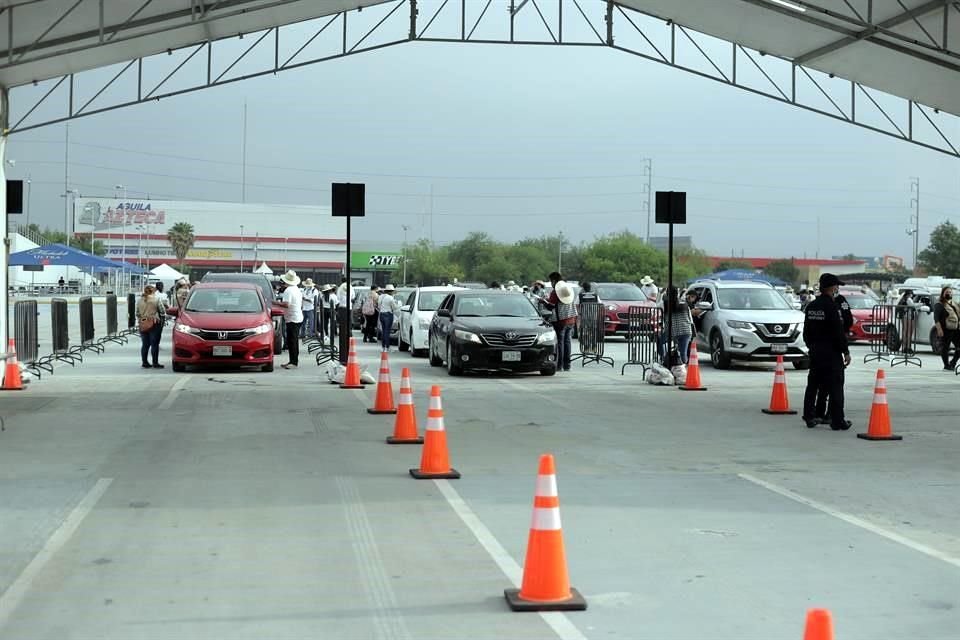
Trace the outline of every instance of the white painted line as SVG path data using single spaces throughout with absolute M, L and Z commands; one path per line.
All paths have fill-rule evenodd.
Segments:
M 501 570 L 515 587 L 519 587 L 522 580 L 522 568 L 505 549 L 460 496 L 449 481 L 440 479 L 434 482 L 451 507 L 473 534 Z M 563 612 L 539 612 L 539 614 L 561 640 L 586 640 L 586 638 Z
M 188 383 L 191 376 L 183 375 L 173 386 L 166 397 L 161 403 L 158 408 L 159 411 L 164 411 L 170 408 L 180 392 Z
M 6 625 L 10 617 L 23 600 L 46 565 L 61 548 L 66 544 L 112 483 L 113 478 L 100 478 L 50 537 L 42 548 L 5 592 L 0 597 L 0 630 Z
M 859 517 L 846 513 L 824 504 L 805 497 L 790 490 L 747 474 L 738 474 L 739 477 L 750 482 L 782 496 L 860 528 L 897 543 L 918 552 L 956 567 L 960 569 L 960 558 L 954 556 L 867 521 Z

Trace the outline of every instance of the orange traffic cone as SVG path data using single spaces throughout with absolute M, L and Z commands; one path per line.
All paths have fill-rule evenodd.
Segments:
M 24 390 L 19 364 L 16 355 L 15 341 L 12 337 L 9 341 L 9 346 L 8 348 L 10 356 L 6 363 L 3 381 L 2 390 Z
M 834 636 L 833 631 L 832 619 L 830 611 L 826 609 L 810 609 L 807 613 L 806 623 L 803 640 L 833 640 Z
M 360 377 L 360 370 L 356 353 L 355 339 L 351 337 L 349 340 L 349 345 L 348 360 L 345 375 L 344 383 L 340 385 L 340 389 L 360 389 L 364 388 Z
M 440 387 L 435 385 L 431 389 L 430 403 L 427 422 L 425 443 L 422 453 L 420 469 L 409 469 L 410 475 L 417 479 L 459 479 L 462 475 L 451 467 L 449 460 L 440 391 Z
M 787 390 L 786 379 L 783 356 L 778 354 L 770 405 L 768 409 L 762 409 L 763 413 L 775 415 L 793 415 L 797 414 L 797 410 L 791 410 L 789 404 L 789 398 Z
M 398 412 L 394 403 L 388 356 L 388 352 L 382 352 L 375 403 L 374 407 L 366 410 L 371 414 L 394 414 Z
M 551 454 L 543 454 L 540 459 L 535 492 L 533 515 L 528 541 L 521 588 L 504 590 L 504 594 L 508 604 L 513 611 L 543 611 L 586 610 L 586 601 L 578 591 L 570 587 L 566 562 L 560 517 L 554 458 Z
M 902 436 L 893 435 L 889 413 L 884 370 L 878 369 L 877 374 L 874 395 L 868 426 L 868 432 L 856 434 L 858 438 L 874 441 L 885 440 L 902 440 Z
M 424 439 L 418 436 L 415 411 L 413 400 L 409 369 L 405 367 L 402 371 L 399 402 L 394 428 L 394 435 L 386 439 L 387 444 L 423 444 Z
M 702 386 L 700 375 L 699 362 L 698 354 L 695 340 L 691 340 L 689 352 L 687 376 L 684 384 L 679 387 L 681 390 L 694 391 L 704 391 L 708 389 Z

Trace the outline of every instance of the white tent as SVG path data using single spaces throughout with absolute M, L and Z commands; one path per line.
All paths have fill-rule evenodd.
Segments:
M 264 262 L 253 272 L 268 275 L 273 275 L 274 273 L 272 269 Z
M 150 273 L 154 278 L 165 283 L 172 283 L 186 276 L 175 269 L 166 264 L 161 264 L 161 265 L 151 270 Z

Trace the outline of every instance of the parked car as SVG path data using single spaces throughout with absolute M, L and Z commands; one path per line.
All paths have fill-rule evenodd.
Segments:
M 632 283 L 597 283 L 592 286 L 600 301 L 605 306 L 605 332 L 607 336 L 618 335 L 626 335 L 628 326 L 628 317 L 629 307 L 636 306 L 655 307 L 656 303 L 647 299 L 640 287 Z
M 469 369 L 520 372 L 537 372 L 549 376 L 556 373 L 555 343 L 557 335 L 545 319 L 522 293 L 493 290 L 457 290 L 447 294 L 434 315 L 429 331 L 428 344 L 429 361 L 432 366 L 441 366 L 446 362 L 449 375 L 458 375 Z
M 426 355 L 429 345 L 429 330 L 436 310 L 450 292 L 462 289 L 452 286 L 434 286 L 430 287 L 420 287 L 411 292 L 406 298 L 400 311 L 399 318 L 399 351 L 405 351 L 409 350 L 414 357 L 421 357 Z
M 866 341 L 876 338 L 882 338 L 885 333 L 885 327 L 873 325 L 873 308 L 881 303 L 877 298 L 858 289 L 852 290 L 845 290 L 841 289 L 841 293 L 848 302 L 853 319 L 853 324 L 848 334 L 848 339 L 853 342 Z
M 699 300 L 697 307 L 704 311 L 701 329 L 697 336 L 697 347 L 709 353 L 713 367 L 720 369 L 728 369 L 733 361 L 774 361 L 779 355 L 799 369 L 809 368 L 809 354 L 802 337 L 804 314 L 795 310 L 769 283 L 749 281 L 699 280 L 687 289 L 696 292 Z
M 273 317 L 274 352 L 279 354 L 282 350 L 285 339 L 285 325 L 283 317 L 282 308 L 275 305 L 278 300 L 276 291 L 271 281 L 265 274 L 255 273 L 213 273 L 209 272 L 203 276 L 201 283 L 248 283 L 257 286 L 260 290 L 264 299 L 270 306 L 280 309 L 281 313 Z
M 273 371 L 274 363 L 273 317 L 283 315 L 283 309 L 271 305 L 264 297 L 261 289 L 250 283 L 214 282 L 195 285 L 182 308 L 170 307 L 167 313 L 175 318 L 172 334 L 172 367 L 175 372 L 185 371 L 187 365 L 213 365 L 260 366 L 263 371 Z
M 394 293 L 394 297 L 396 301 L 398 310 L 394 315 L 390 338 L 390 344 L 398 344 L 398 340 L 400 332 L 400 318 L 402 314 L 400 308 L 404 302 L 413 292 L 415 288 L 407 287 L 397 287 Z M 378 322 L 376 329 L 377 338 L 380 339 L 382 333 Z

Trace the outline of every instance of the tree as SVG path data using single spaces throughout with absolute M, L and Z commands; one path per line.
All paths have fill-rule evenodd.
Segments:
M 102 256 L 106 255 L 106 249 L 104 243 L 98 240 L 95 240 L 91 251 L 91 239 L 89 235 L 79 235 L 70 239 L 69 246 L 98 256 Z M 41 231 L 37 225 L 31 223 L 30 230 L 40 235 L 48 241 L 52 243 L 63 244 L 67 244 L 67 235 L 62 231 L 54 230 L 46 228 Z
M 451 261 L 446 248 L 433 248 L 428 241 L 424 239 L 407 248 L 407 268 L 408 280 L 425 286 L 443 283 L 449 283 L 456 279 L 465 277 L 462 268 Z
M 679 283 L 703 276 L 712 272 L 711 262 L 706 253 L 702 250 L 694 248 L 680 248 L 674 250 L 674 282 Z
M 951 221 L 946 221 L 935 228 L 931 233 L 928 247 L 919 253 L 918 262 L 928 273 L 949 276 L 960 274 L 960 231 Z
M 178 267 L 182 271 L 184 267 L 184 263 L 189 252 L 193 247 L 195 243 L 194 226 L 185 222 L 180 222 L 173 225 L 168 231 L 167 238 L 178 261 Z
M 798 286 L 800 278 L 800 271 L 795 265 L 792 259 L 788 260 L 776 260 L 769 263 L 763 270 L 767 275 L 778 278 L 783 281 L 792 286 Z
M 623 231 L 600 238 L 584 248 L 583 269 L 591 281 L 639 282 L 644 275 L 650 275 L 660 282 L 665 281 L 667 270 L 666 255 L 646 244 L 641 238 L 627 231 Z

